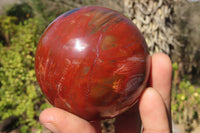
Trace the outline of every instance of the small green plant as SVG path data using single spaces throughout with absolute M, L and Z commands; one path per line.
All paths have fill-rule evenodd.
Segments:
M 192 127 L 196 124 L 198 124 L 200 120 L 199 116 L 200 114 L 200 88 L 193 85 L 191 83 L 186 77 L 183 79 L 177 82 L 176 81 L 180 79 L 177 79 L 178 64 L 174 62 L 173 67 L 174 73 L 173 71 L 174 77 L 173 81 L 172 98 L 172 107 L 171 105 L 172 111 L 172 115 L 176 123 L 183 124 L 184 124 L 187 132 L 189 133 L 192 131 Z
M 16 29 L 11 32 L 12 36 L 10 36 L 10 46 L 0 43 L 0 103 L 0 121 L 1 121 L 12 116 L 16 116 L 19 117 L 18 125 L 23 128 L 19 130 L 22 132 L 28 132 L 25 130 L 31 129 L 30 127 L 40 128 L 40 124 L 38 122 L 38 117 L 40 112 L 46 105 L 44 98 L 37 84 L 35 75 L 34 66 L 34 58 L 36 49 L 36 45 L 39 37 L 38 32 L 38 24 L 36 20 L 32 19 L 28 19 L 21 24 L 8 24 L 12 22 L 9 21 L 7 25 L 3 25 L 3 28 L 8 25 L 12 25 L 13 29 Z M 9 16 L 5 16 L 9 18 L 5 18 L 3 19 L 11 20 L 10 19 Z

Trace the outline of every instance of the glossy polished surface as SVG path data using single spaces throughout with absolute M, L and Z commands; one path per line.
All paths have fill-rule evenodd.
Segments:
M 65 13 L 60 16 L 50 24 L 43 34 L 39 42 L 36 53 L 35 62 L 35 69 L 38 82 L 43 92 L 50 103 L 57 107 L 64 109 L 77 115 L 87 120 L 95 120 L 113 117 L 131 107 L 137 100 L 147 83 L 150 65 L 147 46 L 143 37 L 137 28 L 129 19 L 115 11 L 105 8 L 92 6 L 75 9 Z

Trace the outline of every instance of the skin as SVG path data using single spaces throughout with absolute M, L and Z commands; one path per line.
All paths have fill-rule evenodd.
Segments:
M 172 70 L 172 66 L 170 58 L 166 55 L 161 53 L 157 53 L 152 56 L 150 80 L 149 86 L 143 93 L 140 98 L 139 102 L 126 112 L 120 115 L 116 118 L 115 125 L 115 133 L 141 133 L 141 125 L 143 126 L 142 133 L 172 133 L 171 122 L 170 102 L 171 96 L 171 86 Z M 40 115 L 40 123 L 50 130 L 55 133 L 101 133 L 100 121 L 92 122 L 92 123 L 78 117 L 70 113 L 60 109 L 54 107 L 50 108 L 44 110 Z

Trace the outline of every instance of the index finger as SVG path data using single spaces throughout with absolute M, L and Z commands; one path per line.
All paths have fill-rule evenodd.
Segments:
M 161 53 L 157 53 L 152 56 L 152 63 L 151 65 L 152 67 L 150 81 L 150 86 L 155 89 L 159 92 L 164 102 L 167 109 L 168 113 L 170 113 L 171 95 L 171 90 L 172 72 L 172 64 L 170 58 L 166 55 Z
M 167 55 L 160 53 L 156 53 L 158 54 L 154 54 L 151 58 L 151 67 L 150 82 L 150 86 L 157 90 L 157 91 L 161 96 L 165 104 L 165 106 L 167 109 L 168 116 L 170 122 L 170 104 L 171 86 L 172 67 L 170 59 Z M 134 105 L 129 111 L 122 114 L 116 119 L 116 130 L 118 130 L 117 132 L 121 133 L 124 132 L 124 133 L 128 130 L 131 132 L 139 132 L 141 123 L 140 116 L 138 109 L 138 105 Z M 128 119 L 128 123 L 127 121 Z

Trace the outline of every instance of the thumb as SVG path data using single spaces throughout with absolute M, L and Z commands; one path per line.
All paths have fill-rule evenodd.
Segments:
M 74 115 L 68 112 L 61 109 L 55 108 L 49 108 L 43 111 L 40 115 L 40 120 L 41 124 L 50 130 L 54 133 L 90 133 L 95 133 L 100 132 L 100 126 L 99 122 L 95 123 L 89 123 L 89 122 Z
M 163 100 L 159 93 L 154 89 L 152 88 L 147 88 L 144 92 L 142 96 L 141 97 L 139 105 L 140 113 L 143 126 L 143 133 L 170 133 L 169 121 L 168 118 L 167 114 L 167 110 L 166 108 Z

